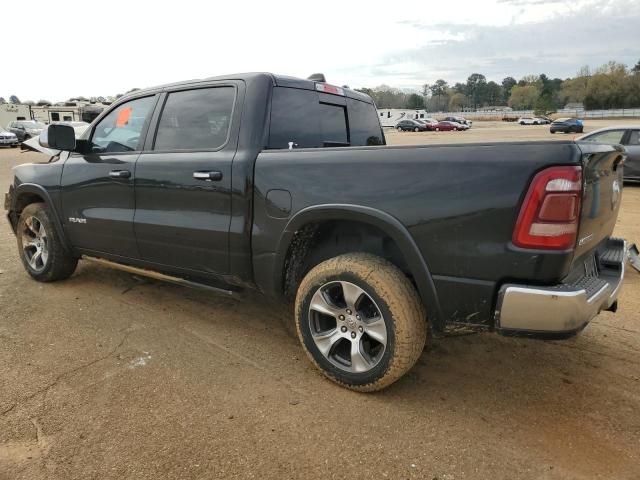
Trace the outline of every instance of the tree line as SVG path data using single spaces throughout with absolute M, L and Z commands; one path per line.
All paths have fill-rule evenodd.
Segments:
M 467 79 L 466 83 L 457 82 L 451 86 L 445 79 L 438 79 L 432 84 L 424 84 L 420 92 L 408 92 L 385 85 L 371 89 L 363 88 L 358 90 L 371 96 L 379 108 L 425 109 L 429 111 L 460 111 L 498 108 L 507 106 L 517 110 L 532 110 L 543 113 L 551 112 L 563 107 L 569 103 L 581 103 L 586 110 L 597 109 L 630 108 L 640 107 L 640 60 L 632 69 L 621 63 L 612 61 L 592 71 L 588 66 L 582 67 L 573 78 L 562 79 L 549 77 L 545 74 L 525 76 L 518 80 L 510 76 L 506 77 L 499 83 L 487 80 L 483 74 L 473 73 Z

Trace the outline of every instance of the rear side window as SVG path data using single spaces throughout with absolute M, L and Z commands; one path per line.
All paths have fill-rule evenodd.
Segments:
M 292 142 L 295 148 L 317 148 L 321 147 L 375 145 L 383 143 L 378 114 L 373 105 L 347 98 L 345 108 L 345 97 L 336 97 L 336 103 L 331 103 L 329 94 L 320 96 L 314 91 L 281 87 L 275 87 L 273 91 L 268 149 L 287 149 Z
M 350 132 L 350 139 L 351 145 L 357 146 L 370 145 L 384 145 L 381 126 L 375 114 L 376 110 L 373 104 L 368 103 L 353 99 L 348 98 L 347 102 Z
M 228 136 L 235 96 L 235 87 L 214 87 L 169 93 L 158 124 L 154 147 L 154 150 L 211 150 L 219 148 L 225 144 Z
M 627 143 L 628 145 L 639 146 L 640 144 L 640 130 L 632 130 L 630 133 L 629 139 Z

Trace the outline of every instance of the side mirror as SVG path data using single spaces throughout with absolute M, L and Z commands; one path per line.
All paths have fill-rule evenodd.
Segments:
M 42 132 L 39 137 L 39 143 L 42 147 L 55 150 L 74 151 L 76 147 L 76 139 L 74 130 L 70 125 L 53 124 L 55 125 L 50 125 L 44 130 Z

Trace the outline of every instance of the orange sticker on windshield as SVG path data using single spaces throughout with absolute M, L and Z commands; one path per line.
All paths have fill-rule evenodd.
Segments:
M 118 113 L 116 121 L 116 128 L 121 128 L 125 126 L 128 122 L 130 118 L 132 109 L 130 108 L 132 107 L 127 107 L 118 112 Z

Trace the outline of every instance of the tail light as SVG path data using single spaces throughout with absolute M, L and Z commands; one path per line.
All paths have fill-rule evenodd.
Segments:
M 534 178 L 525 198 L 518 217 L 512 239 L 514 245 L 525 248 L 564 250 L 574 248 L 576 240 L 582 192 L 582 174 L 581 167 L 564 166 L 548 168 L 538 173 Z

